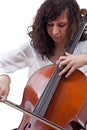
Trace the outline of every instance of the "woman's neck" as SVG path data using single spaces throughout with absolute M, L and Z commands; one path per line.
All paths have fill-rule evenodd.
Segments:
M 52 57 L 48 58 L 54 63 L 52 64 L 56 64 L 59 58 L 59 57 L 63 55 L 65 51 L 65 45 L 63 46 L 59 45 L 61 46 L 56 47 L 55 53 Z

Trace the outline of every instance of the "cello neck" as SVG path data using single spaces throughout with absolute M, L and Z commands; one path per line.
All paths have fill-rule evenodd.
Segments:
M 87 15 L 82 22 L 79 28 L 78 29 L 75 33 L 72 39 L 68 44 L 66 50 L 66 52 L 70 52 L 68 53 L 72 54 L 76 46 L 76 45 L 79 41 L 85 28 L 87 25 Z

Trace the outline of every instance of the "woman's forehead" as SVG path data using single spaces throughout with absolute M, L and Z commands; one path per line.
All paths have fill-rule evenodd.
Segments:
M 67 10 L 65 10 L 60 14 L 62 15 L 59 15 L 52 19 L 49 19 L 49 21 L 53 21 L 56 20 L 59 21 L 57 20 L 61 21 L 60 20 L 64 21 L 68 21 L 68 15 Z

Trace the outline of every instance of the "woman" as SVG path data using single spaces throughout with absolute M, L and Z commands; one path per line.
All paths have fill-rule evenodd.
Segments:
M 87 42 L 84 36 L 82 34 L 82 36 L 74 51 L 73 55 L 66 52 L 64 57 L 62 56 L 65 51 L 67 43 L 71 40 L 74 34 L 79 27 L 81 23 L 82 18 L 81 16 L 81 12 L 79 6 L 75 0 L 56 0 L 50 1 L 52 0 L 46 0 L 40 7 L 38 10 L 32 26 L 32 31 L 28 30 L 28 34 L 31 39 L 26 43 L 17 49 L 11 52 L 4 55 L 1 55 L 0 60 L 0 98 L 1 96 L 0 101 L 5 101 L 9 93 L 11 80 L 8 73 L 12 73 L 17 70 L 25 67 L 29 67 L 29 77 L 37 70 L 41 68 L 46 65 L 59 63 L 59 67 L 60 69 L 65 65 L 67 66 L 58 74 L 60 75 L 64 74 L 67 70 L 69 70 L 65 77 L 67 77 L 72 74 L 72 72 L 78 68 L 82 71 L 87 75 L 87 66 Z M 81 39 L 83 40 L 85 41 L 81 41 Z

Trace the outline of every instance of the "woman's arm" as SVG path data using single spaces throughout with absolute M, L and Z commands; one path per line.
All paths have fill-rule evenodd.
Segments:
M 29 50 L 27 42 L 26 44 L 24 44 L 18 48 L 8 53 L 1 54 L 0 57 L 0 74 L 3 73 L 12 73 L 17 70 L 20 69 L 21 69 L 27 66 L 27 64 L 26 60 L 29 55 L 28 52 Z
M 15 50 L 5 54 L 0 55 L 0 101 L 5 101 L 9 93 L 10 88 L 10 84 L 11 80 L 9 76 L 9 74 L 14 72 L 15 71 L 19 69 L 21 69 L 28 66 L 29 64 L 27 62 L 28 58 L 30 58 L 32 54 L 28 51 L 32 51 L 29 49 L 29 46 L 27 42 L 26 44 L 24 44 L 20 47 L 16 49 Z

